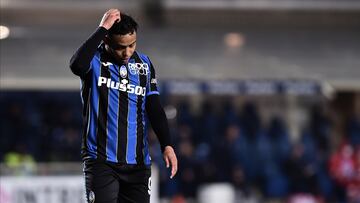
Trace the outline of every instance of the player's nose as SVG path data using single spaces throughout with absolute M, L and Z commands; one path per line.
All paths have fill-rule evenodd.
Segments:
M 126 58 L 127 57 L 131 57 L 132 53 L 132 50 L 130 48 L 126 48 L 125 53 Z

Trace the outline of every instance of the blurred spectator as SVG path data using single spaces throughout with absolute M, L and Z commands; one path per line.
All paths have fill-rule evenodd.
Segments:
M 179 171 L 178 178 L 180 186 L 180 190 L 182 195 L 187 198 L 195 198 L 196 196 L 196 189 L 198 185 L 196 170 L 196 162 L 194 154 L 194 147 L 190 139 L 183 139 L 179 144 L 178 156 L 179 162 Z
M 241 165 L 234 165 L 232 169 L 232 174 L 231 182 L 233 185 L 235 189 L 236 197 L 236 203 L 255 203 L 260 201 L 254 196 L 253 192 L 249 186 L 249 184 L 246 179 L 246 177 L 242 168 Z
M 285 196 L 288 194 L 288 178 L 283 172 L 281 167 L 288 158 L 291 150 L 290 143 L 286 128 L 284 122 L 278 117 L 273 117 L 269 125 L 268 129 L 264 132 L 259 134 L 257 138 L 257 157 L 259 158 L 258 162 L 262 165 L 259 167 L 263 169 L 261 175 L 262 188 L 265 194 L 270 197 L 277 198 Z
M 13 174 L 18 175 L 32 175 L 35 173 L 36 169 L 36 165 L 35 160 L 32 155 L 28 153 L 27 147 L 26 144 L 19 142 L 15 147 L 13 151 L 10 151 L 5 154 L 4 159 L 4 164 L 13 171 Z
M 236 125 L 240 123 L 240 119 L 238 115 L 237 116 L 237 112 L 233 105 L 231 104 L 230 100 L 226 100 L 222 105 L 222 111 L 220 116 L 220 120 L 221 126 L 219 127 L 223 127 L 222 128 L 218 130 L 224 131 L 226 126 L 232 124 Z
M 201 117 L 200 115 L 199 122 L 199 128 L 195 128 L 199 130 L 199 132 L 195 138 L 195 140 L 196 144 L 203 143 L 207 143 L 211 145 L 213 145 L 217 143 L 219 137 L 220 131 L 220 120 L 219 116 L 215 113 L 214 107 L 210 102 L 206 101 L 202 106 Z
M 319 106 L 315 105 L 317 106 L 313 106 L 310 112 L 310 132 L 315 139 L 315 141 L 320 153 L 324 154 L 328 154 L 330 150 L 330 136 L 331 124 L 329 118 L 329 116 L 326 116 L 323 106 Z
M 174 136 L 175 149 L 179 154 L 179 173 L 173 180 L 169 179 L 169 170 L 164 166 L 159 144 L 155 134 L 150 129 L 148 138 L 150 151 L 153 163 L 159 167 L 160 196 L 174 202 L 191 202 L 196 200 L 197 190 L 201 185 L 220 182 L 232 183 L 235 189 L 238 202 L 247 203 L 258 202 L 272 198 L 275 202 L 285 200 L 290 203 L 305 202 L 360 202 L 360 121 L 359 116 L 353 116 L 347 124 L 345 137 L 350 143 L 341 145 L 334 154 L 330 155 L 330 133 L 332 129 L 330 118 L 325 112 L 323 107 L 313 107 L 311 111 L 311 118 L 297 143 L 293 145 L 290 142 L 288 128 L 281 116 L 273 116 L 266 128 L 262 126 L 262 121 L 257 107 L 254 103 L 248 102 L 239 110 L 229 101 L 218 103 L 208 100 L 202 104 L 199 116 L 195 116 L 188 102 L 179 103 L 177 117 L 170 122 L 171 132 Z M 21 92 L 5 95 L 0 95 L 0 111 L 2 115 L 0 125 L 0 157 L 7 166 L 14 168 L 18 174 L 31 174 L 36 166 L 35 161 L 47 162 L 52 161 L 80 161 L 79 147 L 81 143 L 81 117 L 76 106 L 80 106 L 79 93 L 67 92 L 50 93 L 46 92 Z
M 177 123 L 181 125 L 185 124 L 186 125 L 190 125 L 188 126 L 194 127 L 194 119 L 192 115 L 191 114 L 189 104 L 187 102 L 183 102 L 179 104 L 178 109 Z
M 247 165 L 246 151 L 245 147 L 246 143 L 242 141 L 241 137 L 240 132 L 240 128 L 236 125 L 228 125 L 225 132 L 224 138 L 218 140 L 217 144 L 214 145 L 214 149 L 213 156 L 215 160 L 216 166 L 222 166 L 217 168 L 217 181 L 231 181 L 232 167 L 235 165 Z
M 81 161 L 81 159 L 79 155 L 80 141 L 80 134 L 79 130 L 74 128 L 68 127 L 64 128 L 58 127 L 54 129 L 51 131 L 52 143 L 51 142 L 52 147 L 51 160 L 62 161 Z
M 354 115 L 354 116 L 350 118 L 349 123 L 348 121 L 347 132 L 348 138 L 350 142 L 354 147 L 359 146 L 360 146 L 360 116 L 358 115 Z
M 179 195 L 175 195 L 171 200 L 170 203 L 189 203 L 183 195 L 177 194 Z
M 324 201 L 322 199 L 315 196 L 311 194 L 295 194 L 297 195 L 293 195 L 289 198 L 288 203 L 323 203 Z
M 346 192 L 347 188 L 354 183 L 356 183 L 356 179 L 358 175 L 354 150 L 352 146 L 347 143 L 343 143 L 340 147 L 331 157 L 329 163 L 329 168 L 331 176 L 335 179 L 335 197 L 337 201 L 344 202 L 346 201 Z
M 256 139 L 257 135 L 262 128 L 260 119 L 257 109 L 254 103 L 248 102 L 243 107 L 243 109 L 240 115 L 240 119 L 243 131 L 245 136 L 247 136 L 249 140 L 253 140 Z
M 290 187 L 290 194 L 304 193 L 317 194 L 318 192 L 318 188 L 314 165 L 305 158 L 304 153 L 304 148 L 302 144 L 298 143 L 299 144 L 295 144 L 292 150 L 291 155 L 288 159 L 284 164 L 284 168 L 283 169 L 287 175 L 289 179 Z
M 79 148 L 81 137 L 80 131 L 81 123 L 80 113 L 76 112 L 73 108 L 80 104 L 79 95 L 71 92 L 58 93 L 40 92 L 10 92 L 2 96 L 1 105 L 1 113 L 5 115 L 0 122 L 1 135 L 9 135 L 7 136 L 0 136 L 0 158 L 3 158 L 4 154 L 15 149 L 16 146 L 20 144 L 25 146 L 28 154 L 38 161 L 80 161 L 80 153 Z M 66 145 L 66 148 L 61 147 Z
M 346 186 L 352 182 L 356 174 L 356 168 L 354 156 L 354 150 L 352 146 L 348 144 L 343 144 L 338 151 L 331 156 L 330 161 L 330 171 L 332 175 L 339 184 L 343 186 Z
M 0 158 L 6 153 L 13 150 L 20 145 L 26 146 L 27 153 L 36 154 L 37 145 L 39 140 L 38 139 L 38 132 L 32 128 L 29 122 L 25 109 L 25 102 L 22 103 L 14 101 L 10 101 L 5 108 L 5 115 L 1 122 L 1 134 L 0 139 L 1 143 L 0 150 Z
M 355 174 L 353 179 L 349 184 L 347 188 L 347 197 L 350 203 L 351 202 L 360 202 L 360 146 L 358 146 L 354 155 L 355 170 Z
M 276 116 L 271 119 L 270 124 L 268 128 L 267 133 L 271 141 L 272 148 L 274 157 L 274 161 L 278 164 L 281 164 L 289 157 L 291 149 L 291 146 L 288 133 L 287 128 L 284 123 L 284 122 L 280 117 Z

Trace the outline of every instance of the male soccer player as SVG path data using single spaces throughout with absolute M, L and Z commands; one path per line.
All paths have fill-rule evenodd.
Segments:
M 70 60 L 70 69 L 81 78 L 81 94 L 83 105 L 84 128 L 82 146 L 82 155 L 84 162 L 84 167 L 87 201 L 99 203 L 122 203 L 126 202 L 137 203 L 146 203 L 150 201 L 150 192 L 151 178 L 149 148 L 147 139 L 146 124 L 145 124 L 147 116 L 159 140 L 167 168 L 171 166 L 171 178 L 177 173 L 177 159 L 172 146 L 166 117 L 160 102 L 154 68 L 149 58 L 145 55 L 135 51 L 136 46 L 137 24 L 130 16 L 123 14 L 117 9 L 110 9 L 104 15 L 96 31 L 83 43 Z

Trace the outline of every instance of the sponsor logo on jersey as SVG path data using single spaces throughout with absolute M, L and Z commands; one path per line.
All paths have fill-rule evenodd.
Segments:
M 146 88 L 141 86 L 138 86 L 133 84 L 129 84 L 129 81 L 126 79 L 122 79 L 121 82 L 113 81 L 109 78 L 103 77 L 100 76 L 98 79 L 98 86 L 101 87 L 102 85 L 106 85 L 107 88 L 115 89 L 121 91 L 140 96 L 145 96 L 146 90 Z
M 127 76 L 127 70 L 125 66 L 121 66 L 120 69 L 120 75 L 123 79 L 124 78 Z
M 149 67 L 148 64 L 144 63 L 128 63 L 129 72 L 133 75 L 137 75 L 135 74 L 142 75 L 148 75 L 149 71 Z
M 126 84 L 128 83 L 128 80 L 127 79 L 123 79 L 122 78 L 121 83 Z
M 106 62 L 101 62 L 102 65 L 108 67 L 106 66 L 113 65 L 111 62 L 107 62 L 105 63 Z

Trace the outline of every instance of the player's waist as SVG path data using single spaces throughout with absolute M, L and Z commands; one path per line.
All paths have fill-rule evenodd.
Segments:
M 87 162 L 94 162 L 105 163 L 117 168 L 126 170 L 137 169 L 150 168 L 151 166 L 151 159 L 149 155 L 143 156 L 140 160 L 135 157 L 134 158 L 129 160 L 121 155 L 117 158 L 111 157 L 109 157 L 104 154 L 98 154 L 97 152 L 86 150 L 88 149 L 83 149 L 82 152 L 82 159 L 84 163 Z M 140 156 L 139 154 L 136 156 Z
M 150 169 L 151 167 L 151 163 L 147 164 L 144 162 L 142 162 L 134 164 L 127 164 L 129 163 L 118 161 L 120 162 L 114 162 L 106 160 L 103 160 L 98 158 L 94 158 L 90 156 L 84 156 L 83 159 L 84 164 L 88 164 L 89 165 L 95 163 L 101 163 L 106 164 L 114 168 L 126 171 L 127 170 L 137 170 Z

